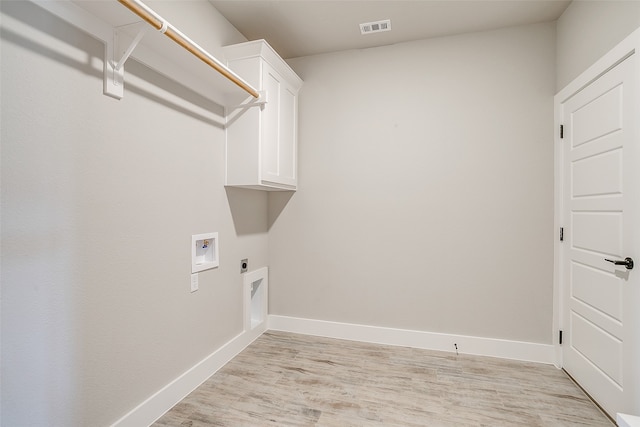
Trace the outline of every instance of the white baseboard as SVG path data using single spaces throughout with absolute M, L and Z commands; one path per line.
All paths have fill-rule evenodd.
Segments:
M 552 345 L 488 338 L 427 332 L 325 321 L 273 315 L 268 316 L 268 329 L 310 335 L 382 344 L 451 352 L 455 352 L 454 344 L 457 344 L 459 353 L 503 358 L 508 359 L 553 364 L 555 360 L 554 346 Z
M 635 416 L 624 414 L 618 413 L 617 416 L 616 420 L 619 427 L 636 427 L 640 426 L 640 416 Z
M 132 427 L 149 426 L 204 382 L 255 340 L 266 330 L 266 321 L 250 331 L 243 332 L 231 340 L 164 387 L 114 423 L 111 427 Z
M 268 315 L 268 321 L 249 331 L 241 333 L 200 362 L 147 399 L 112 425 L 112 427 L 132 427 L 149 426 L 225 365 L 268 329 L 296 333 L 365 342 L 453 352 L 455 342 L 460 353 L 552 364 L 554 360 L 554 347 L 550 345 L 477 337 L 436 333 L 343 323 L 272 315 Z

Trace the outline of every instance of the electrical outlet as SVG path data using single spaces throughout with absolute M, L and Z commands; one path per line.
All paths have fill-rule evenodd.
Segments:
M 198 290 L 199 286 L 199 282 L 198 273 L 193 273 L 195 274 L 191 274 L 191 291 L 192 293 Z
M 241 261 L 241 274 L 244 273 L 246 273 L 248 270 L 248 259 L 244 259 L 242 260 Z

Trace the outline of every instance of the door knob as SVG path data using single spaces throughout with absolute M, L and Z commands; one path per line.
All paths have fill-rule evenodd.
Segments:
M 625 266 L 625 268 L 629 270 L 633 269 L 634 265 L 634 262 L 632 258 L 628 257 L 624 259 L 626 260 L 615 260 L 605 259 L 605 261 L 613 263 L 615 265 L 621 265 Z

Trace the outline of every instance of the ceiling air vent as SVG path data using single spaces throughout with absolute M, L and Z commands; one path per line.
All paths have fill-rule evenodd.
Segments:
M 378 21 L 374 22 L 364 23 L 359 24 L 361 32 L 361 34 L 369 34 L 386 31 L 391 31 L 391 23 L 389 19 L 386 20 Z

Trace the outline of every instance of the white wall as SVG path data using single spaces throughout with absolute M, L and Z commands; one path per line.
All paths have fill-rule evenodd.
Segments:
M 2 426 L 100 426 L 112 423 L 242 331 L 240 259 L 248 257 L 253 268 L 267 264 L 267 197 L 259 192 L 224 191 L 224 138 L 219 107 L 135 62 L 128 61 L 125 97 L 120 101 L 102 95 L 102 45 L 29 2 L 1 2 L 1 42 L 2 324 Z M 207 1 L 182 4 L 158 2 L 158 11 L 178 26 L 188 21 L 188 34 L 215 53 L 223 45 L 245 40 Z M 213 231 L 220 232 L 220 268 L 200 273 L 200 291 L 189 293 L 191 234 Z
M 300 189 L 289 201 L 290 193 L 270 194 L 268 223 L 265 193 L 224 189 L 223 133 L 219 108 L 136 62 L 128 62 L 125 98 L 119 102 L 101 94 L 102 45 L 27 2 L 0 2 L 1 22 L 2 348 L 2 425 L 106 425 L 117 419 L 240 332 L 242 317 L 239 259 L 249 257 L 252 268 L 270 263 L 271 314 L 544 343 L 551 342 L 553 205 L 552 95 L 636 26 L 638 2 L 577 2 L 573 3 L 558 22 L 557 80 L 555 64 L 555 24 L 545 24 L 296 59 L 289 61 L 305 81 L 300 104 Z M 171 2 L 152 2 L 154 8 L 218 56 L 221 46 L 245 39 L 205 1 L 178 8 Z M 220 231 L 221 268 L 201 274 L 199 292 L 189 293 L 190 234 Z
M 558 92 L 618 43 L 640 26 L 640 1 L 636 0 L 620 1 L 616 0 L 596 1 L 574 0 L 557 21 L 557 79 L 556 88 Z
M 270 267 L 270 313 L 278 315 L 541 343 L 551 343 L 553 240 L 553 97 L 555 85 L 555 23 L 515 28 L 294 59 L 289 62 L 305 82 L 300 98 L 299 147 L 300 189 L 282 209 L 284 195 L 270 195 L 269 263 Z

